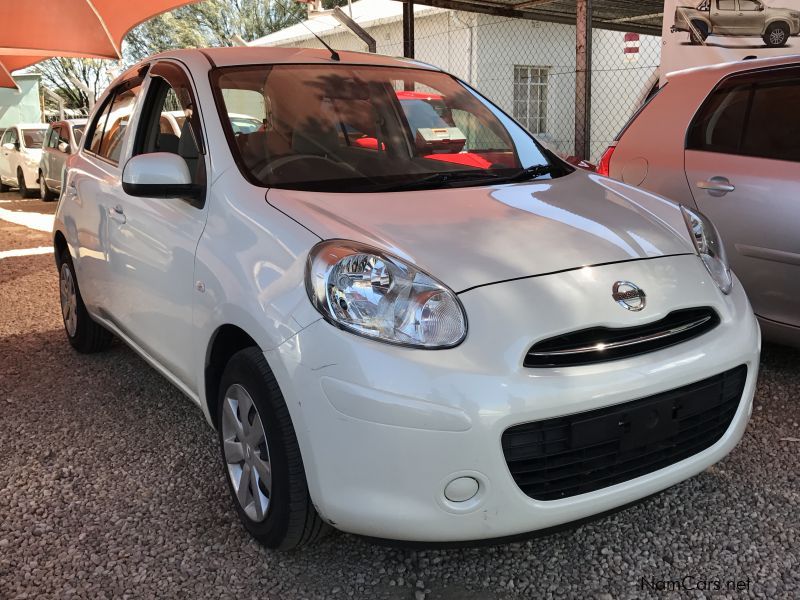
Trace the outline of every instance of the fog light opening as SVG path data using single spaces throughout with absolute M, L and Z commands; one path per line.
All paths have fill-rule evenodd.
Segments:
M 451 502 L 458 503 L 469 501 L 477 495 L 480 487 L 479 483 L 474 477 L 458 477 L 447 484 L 444 490 L 444 497 Z

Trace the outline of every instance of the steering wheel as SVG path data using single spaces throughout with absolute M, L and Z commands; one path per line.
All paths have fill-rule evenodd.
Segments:
M 273 175 L 277 169 L 281 168 L 298 161 L 316 161 L 321 162 L 328 166 L 333 166 L 338 169 L 347 171 L 356 175 L 357 171 L 353 167 L 345 163 L 336 161 L 325 156 L 310 154 L 294 154 L 292 155 L 284 156 L 271 161 L 261 168 L 256 175 L 259 180 L 263 180 L 267 177 Z M 312 165 L 309 170 L 313 169 Z

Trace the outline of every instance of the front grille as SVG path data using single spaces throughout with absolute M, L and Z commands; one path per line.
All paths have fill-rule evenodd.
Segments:
M 717 313 L 709 307 L 675 310 L 661 320 L 634 327 L 621 328 L 595 327 L 565 334 L 538 342 L 528 352 L 523 363 L 525 367 L 561 367 L 593 364 L 626 358 L 662 349 L 694 338 L 716 327 L 720 322 Z
M 681 461 L 708 448 L 718 441 L 730 425 L 743 393 L 748 367 L 741 366 L 693 384 L 638 400 L 590 411 L 511 427 L 502 434 L 502 446 L 505 458 L 514 480 L 524 493 L 537 500 L 556 500 L 590 492 L 647 474 Z

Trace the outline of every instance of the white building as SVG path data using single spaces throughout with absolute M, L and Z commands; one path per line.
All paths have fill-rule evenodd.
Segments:
M 463 79 L 495 102 L 540 138 L 563 154 L 572 154 L 574 148 L 575 26 L 516 19 L 415 5 L 415 58 L 435 65 Z M 654 74 L 660 61 L 660 38 L 641 35 L 638 40 L 626 41 L 625 33 L 594 29 L 593 43 L 592 112 L 592 158 L 597 159 L 632 114 L 645 92 L 656 80 Z M 322 47 L 309 29 L 335 49 L 365 51 L 367 45 L 327 12 L 311 13 L 308 20 L 253 41 L 250 45 L 292 47 Z M 342 9 L 375 39 L 378 53 L 400 57 L 403 53 L 402 3 L 391 0 L 360 0 Z

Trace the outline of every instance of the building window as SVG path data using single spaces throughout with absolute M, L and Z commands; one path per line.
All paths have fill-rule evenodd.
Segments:
M 513 80 L 513 117 L 531 133 L 543 133 L 546 128 L 546 113 L 547 101 L 548 67 L 515 65 Z

